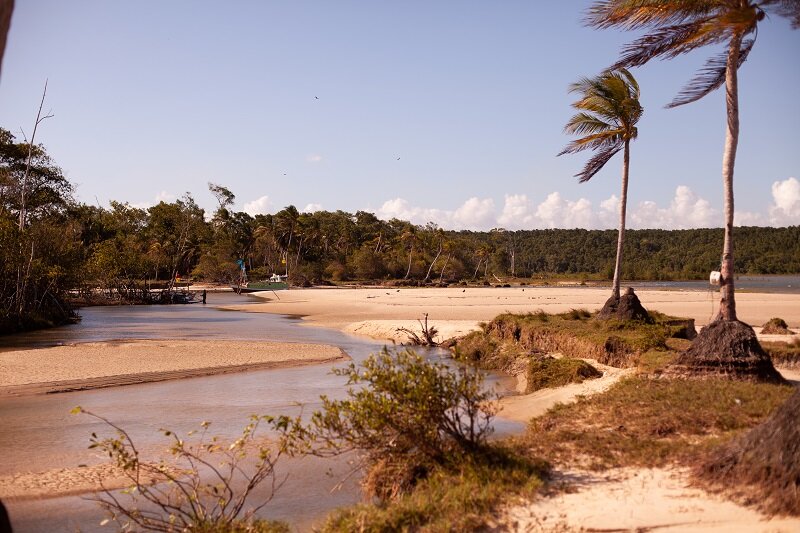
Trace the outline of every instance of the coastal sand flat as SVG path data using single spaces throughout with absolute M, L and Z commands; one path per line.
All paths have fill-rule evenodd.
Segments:
M 206 340 L 199 341 L 177 340 L 125 340 L 117 341 L 79 343 L 59 346 L 0 352 L 0 395 L 53 392 L 129 384 L 245 370 L 330 362 L 348 358 L 338 347 L 319 344 Z
M 293 289 L 276 294 L 271 292 L 255 293 L 266 303 L 228 307 L 242 311 L 300 315 L 311 325 L 329 327 L 378 339 L 405 341 L 406 335 L 396 331 L 397 327 L 418 327 L 417 320 L 428 312 L 429 324 L 438 328 L 442 339 L 477 328 L 479 322 L 487 322 L 503 312 L 522 313 L 540 310 L 550 313 L 564 312 L 574 308 L 585 308 L 591 311 L 598 310 L 610 295 L 609 288 L 562 287 L 464 288 L 347 288 Z M 693 318 L 700 327 L 712 320 L 719 308 L 719 294 L 714 291 L 685 291 L 637 290 L 637 294 L 646 308 L 671 315 Z M 773 317 L 782 317 L 794 331 L 800 330 L 800 294 L 740 293 L 736 295 L 739 319 L 757 327 Z

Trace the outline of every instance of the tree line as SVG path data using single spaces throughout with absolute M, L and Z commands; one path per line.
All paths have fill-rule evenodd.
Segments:
M 272 214 L 251 215 L 233 209 L 235 195 L 223 185 L 208 184 L 219 205 L 208 215 L 189 193 L 171 203 L 163 201 L 146 209 L 113 200 L 108 207 L 85 204 L 74 199 L 74 187 L 42 146 L 19 142 L 9 131 L 0 129 L 0 323 L 4 331 L 36 326 L 40 322 L 60 322 L 69 318 L 68 294 L 94 294 L 99 287 L 110 297 L 134 301 L 151 287 L 173 283 L 177 277 L 228 284 L 239 279 L 238 259 L 244 261 L 250 280 L 283 274 L 295 285 L 361 281 L 392 281 L 400 284 L 499 283 L 560 275 L 610 280 L 614 274 L 616 238 L 615 230 L 556 229 L 536 230 L 447 231 L 433 224 L 417 225 L 399 219 L 381 220 L 369 212 L 320 211 L 308 214 L 291 205 Z M 621 274 L 624 279 L 700 279 L 719 266 L 719 252 L 723 236 L 722 229 L 630 230 Z M 737 261 L 742 274 L 787 274 L 800 272 L 800 227 L 783 228 L 737 227 Z

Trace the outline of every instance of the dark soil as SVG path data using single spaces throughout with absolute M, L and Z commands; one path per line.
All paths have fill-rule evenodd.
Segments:
M 664 374 L 668 376 L 688 378 L 725 377 L 731 379 L 772 383 L 785 383 L 783 377 L 776 371 L 770 358 L 760 345 L 752 328 L 747 324 L 737 321 L 720 321 L 713 322 L 703 328 L 688 350 L 679 355 L 675 362 L 664 370 Z
M 699 477 L 713 487 L 732 492 L 736 498 L 745 503 L 751 504 L 770 514 L 800 515 L 800 389 L 796 392 L 764 422 L 747 433 L 711 453 L 709 459 L 699 468 Z

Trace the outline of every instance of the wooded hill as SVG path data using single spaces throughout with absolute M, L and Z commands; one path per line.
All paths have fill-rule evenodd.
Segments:
M 292 283 L 302 285 L 331 282 L 404 280 L 406 284 L 469 282 L 480 283 L 563 276 L 611 279 L 615 254 L 616 230 L 600 230 L 446 231 L 433 224 L 422 226 L 395 219 L 384 222 L 368 211 L 300 213 L 293 205 L 272 214 L 251 216 L 231 209 L 236 196 L 223 186 L 208 184 L 219 205 L 209 218 L 188 193 L 176 201 L 142 209 L 114 201 L 107 209 L 75 201 L 73 188 L 41 145 L 32 147 L 28 166 L 28 144 L 18 143 L 10 132 L 0 129 L 0 332 L 67 319 L 69 314 L 63 303 L 66 290 L 103 288 L 114 294 L 131 299 L 150 282 L 188 276 L 198 280 L 228 283 L 239 278 L 237 259 L 244 259 L 250 280 L 265 278 L 274 273 L 287 275 Z M 702 279 L 719 266 L 723 229 L 674 230 L 628 230 L 622 278 L 631 280 Z M 791 274 L 800 272 L 800 228 L 736 228 L 736 266 L 739 274 Z

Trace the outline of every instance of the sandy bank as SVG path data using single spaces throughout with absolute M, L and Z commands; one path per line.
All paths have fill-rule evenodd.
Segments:
M 72 344 L 60 346 L 0 352 L 0 395 L 57 392 L 146 382 L 265 368 L 330 362 L 348 358 L 339 348 L 328 345 L 293 343 L 226 341 L 148 340 L 126 340 Z
M 441 331 L 440 338 L 445 338 L 477 328 L 477 323 L 489 321 L 502 312 L 523 313 L 541 309 L 549 313 L 563 312 L 575 308 L 599 309 L 609 296 L 609 290 L 578 287 L 560 287 L 470 288 L 454 287 L 450 288 L 293 289 L 288 291 L 256 293 L 265 303 L 230 308 L 246 311 L 300 315 L 311 325 L 327 327 L 383 340 L 406 341 L 406 335 L 396 332 L 397 327 L 418 327 L 416 321 L 429 313 L 429 323 Z M 708 291 L 671 291 L 639 290 L 638 294 L 645 307 L 672 315 L 694 318 L 698 326 L 708 323 L 719 309 L 719 293 Z M 800 294 L 737 293 L 737 309 L 740 319 L 754 326 L 760 326 L 773 317 L 782 317 L 794 331 L 800 329 Z
M 543 497 L 534 502 L 510 506 L 501 512 L 496 524 L 501 531 L 528 532 L 575 531 L 648 531 L 652 530 L 676 532 L 793 532 L 800 531 L 800 518 L 768 518 L 757 512 L 691 487 L 686 470 L 642 469 L 627 468 L 599 474 L 588 472 L 561 472 L 555 483 L 563 483 L 568 489 L 550 497 Z
M 634 374 L 635 368 L 621 369 L 604 365 L 592 359 L 582 359 L 604 373 L 601 377 L 587 380 L 581 383 L 573 383 L 562 387 L 541 389 L 533 393 L 509 396 L 501 398 L 497 416 L 507 419 L 525 423 L 543 414 L 549 409 L 559 403 L 570 403 L 576 400 L 578 396 L 587 396 L 603 392 L 609 388 L 623 377 Z

